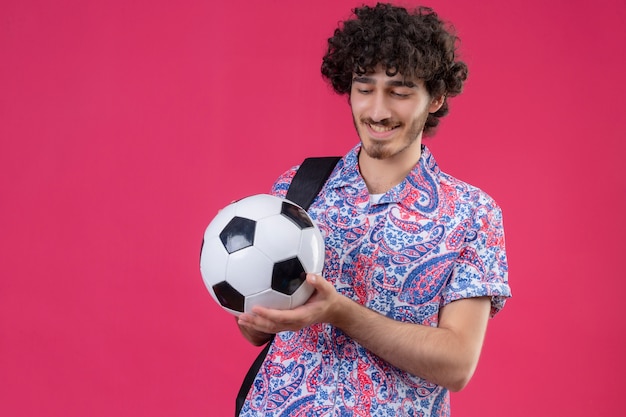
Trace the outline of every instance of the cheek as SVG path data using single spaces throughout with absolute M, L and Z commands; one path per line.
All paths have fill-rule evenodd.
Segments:
M 410 111 L 405 112 L 404 114 L 411 118 L 415 120 L 420 120 L 425 119 L 428 115 L 430 110 L 430 106 L 426 103 L 420 103 L 420 105 L 414 106 L 413 107 Z
M 364 107 L 361 102 L 357 101 L 353 101 L 350 103 L 351 109 L 351 111 L 353 118 L 358 119 L 362 116 L 364 111 Z
M 357 112 L 360 108 L 362 105 L 362 101 L 357 97 L 353 95 L 352 94 L 349 98 L 349 104 L 351 108 L 353 114 Z
M 365 112 L 369 105 L 372 99 L 372 95 L 366 95 L 360 94 L 356 92 L 351 92 L 349 99 L 349 103 L 351 107 L 353 114 L 359 114 Z

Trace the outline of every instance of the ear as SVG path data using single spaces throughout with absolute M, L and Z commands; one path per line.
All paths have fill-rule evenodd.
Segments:
M 434 113 L 440 109 L 443 105 L 446 97 L 444 93 L 441 96 L 433 98 L 429 107 L 429 113 Z

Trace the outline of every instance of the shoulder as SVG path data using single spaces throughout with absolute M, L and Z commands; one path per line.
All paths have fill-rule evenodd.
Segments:
M 342 157 L 320 157 L 317 159 L 322 159 L 333 160 L 334 165 L 330 174 L 327 178 L 327 184 L 331 184 L 331 188 L 336 188 L 341 186 L 345 183 L 353 180 L 354 172 L 358 174 L 358 170 L 356 165 L 358 158 L 358 147 L 355 147 Z M 288 169 L 279 176 L 272 187 L 271 194 L 277 195 L 283 197 L 285 196 L 292 181 L 302 164 L 297 164 Z
M 455 223 L 463 224 L 473 230 L 490 230 L 498 233 L 502 233 L 503 226 L 502 209 L 492 196 L 480 188 L 477 187 L 446 173 L 440 172 L 439 179 L 440 214 L 443 219 L 447 219 Z
M 452 197 L 460 203 L 475 207 L 480 207 L 484 206 L 491 207 L 495 209 L 500 209 L 495 199 L 482 189 L 459 179 L 449 174 L 440 171 L 439 176 L 439 183 L 444 196 Z
M 287 193 L 289 187 L 300 165 L 297 165 L 290 168 L 281 174 L 274 183 L 271 189 L 271 194 L 281 197 L 285 197 Z

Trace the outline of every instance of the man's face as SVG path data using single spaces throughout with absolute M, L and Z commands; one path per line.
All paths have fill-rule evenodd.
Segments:
M 374 72 L 354 76 L 350 94 L 350 100 L 354 123 L 362 144 L 362 150 L 370 157 L 376 159 L 391 159 L 402 156 L 407 153 L 419 152 L 423 128 L 429 113 L 437 110 L 441 105 L 438 101 L 434 101 L 428 93 L 422 80 L 416 79 L 407 79 L 398 73 L 392 77 L 388 76 L 382 66 L 378 66 Z

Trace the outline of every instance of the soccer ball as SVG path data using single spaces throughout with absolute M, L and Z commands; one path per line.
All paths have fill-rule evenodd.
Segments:
M 203 280 L 212 297 L 228 312 L 235 315 L 250 311 L 256 305 L 279 309 L 290 309 L 305 303 L 314 290 L 305 280 L 307 272 L 321 274 L 324 260 L 324 245 L 322 235 L 304 209 L 292 202 L 272 195 L 258 194 L 234 202 L 222 209 L 210 223 L 205 231 L 200 258 L 200 269 Z

